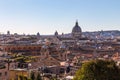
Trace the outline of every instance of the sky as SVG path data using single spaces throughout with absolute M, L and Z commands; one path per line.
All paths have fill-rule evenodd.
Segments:
M 5 33 L 9 30 L 12 33 L 16 33 L 21 34 L 25 33 L 26 34 L 37 34 L 37 32 L 38 32 L 43 35 L 46 34 L 55 34 L 53 33 L 57 30 L 59 34 L 64 33 L 71 33 L 73 27 L 74 27 L 76 20 L 78 20 L 79 24 L 79 25 L 82 29 L 83 32 L 90 31 L 112 30 L 120 30 L 120 0 L 0 0 L 0 31 L 1 33 Z

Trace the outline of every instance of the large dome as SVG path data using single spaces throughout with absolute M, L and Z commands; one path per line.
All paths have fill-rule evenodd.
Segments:
M 82 32 L 82 31 L 79 25 L 78 26 L 78 21 L 76 21 L 76 23 L 72 30 L 72 36 L 75 38 L 81 38 Z
M 80 26 L 79 27 L 78 22 L 76 22 L 76 23 L 72 30 L 72 33 L 77 32 L 82 32 Z

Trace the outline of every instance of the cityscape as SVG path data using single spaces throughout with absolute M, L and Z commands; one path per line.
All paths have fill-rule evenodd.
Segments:
M 73 79 L 73 77 L 75 73 L 83 63 L 88 61 L 97 59 L 108 60 L 114 60 L 119 66 L 120 62 L 120 54 L 119 56 L 120 50 L 120 31 L 117 30 L 92 32 L 82 32 L 82 28 L 79 25 L 78 21 L 76 21 L 70 33 L 68 34 L 63 34 L 65 33 L 59 34 L 56 30 L 53 35 L 40 35 L 40 33 L 39 32 L 34 35 L 20 35 L 16 33 L 11 35 L 10 31 L 7 31 L 7 34 L 1 34 L 0 37 L 0 62 L 1 60 L 0 67 L 0 79 L 3 80 L 20 80 L 18 79 L 20 75 L 23 75 L 29 79 L 31 71 L 32 73 L 33 71 L 36 76 L 39 72 L 42 76 L 44 80 L 53 80 L 50 78 L 56 78 L 62 80 L 66 79 L 67 80 Z
M 120 25 L 119 20 L 120 22 L 120 15 L 119 17 L 120 12 L 119 7 L 120 9 L 120 1 L 115 0 L 115 1 L 111 0 L 107 1 L 108 0 L 93 0 L 89 1 L 85 0 L 70 0 L 72 1 L 64 0 L 57 1 L 55 0 L 34 0 L 36 1 L 30 0 L 3 0 L 5 1 L 0 0 L 0 12 L 1 10 L 0 17 L 0 80 L 120 80 Z

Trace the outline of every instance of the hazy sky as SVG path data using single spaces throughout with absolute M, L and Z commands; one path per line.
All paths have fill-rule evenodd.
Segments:
M 76 19 L 78 19 L 79 25 L 81 26 L 82 30 L 83 31 L 87 31 L 114 30 L 120 30 L 120 0 L 0 0 L 0 32 L 5 34 L 8 29 L 11 33 L 16 33 L 23 34 L 21 33 L 29 34 L 27 33 L 33 34 L 37 34 L 35 33 L 40 32 L 40 34 L 52 34 L 57 30 L 61 35 L 62 31 L 64 33 L 69 33 L 71 32 L 73 27 L 75 24 Z

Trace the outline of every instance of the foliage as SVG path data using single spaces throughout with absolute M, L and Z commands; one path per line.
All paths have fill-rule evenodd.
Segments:
M 24 62 L 29 63 L 27 62 L 31 62 L 35 60 L 35 57 L 31 56 L 26 56 L 22 55 L 20 56 L 15 58 L 16 61 L 24 63 Z
M 3 69 L 7 67 L 4 65 L 0 65 L 0 69 Z
M 21 80 L 29 80 L 26 76 L 20 75 L 19 78 Z
M 73 80 L 120 80 L 120 70 L 116 65 L 114 61 L 102 60 L 96 60 L 88 62 L 87 62 L 83 64 L 81 68 L 77 71 L 75 76 Z
M 57 78 L 52 78 L 49 80 L 57 80 Z
M 35 77 L 34 72 L 31 72 L 30 76 L 31 80 L 35 80 Z
M 38 73 L 36 79 L 37 80 L 42 80 L 41 75 L 40 77 L 40 73 Z

